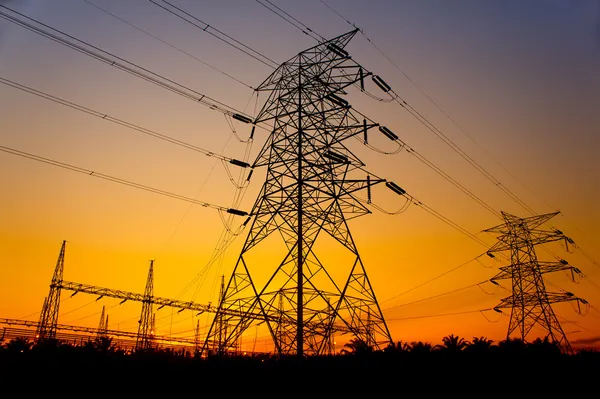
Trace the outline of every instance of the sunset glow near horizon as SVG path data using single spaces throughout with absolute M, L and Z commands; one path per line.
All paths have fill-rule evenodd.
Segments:
M 505 187 L 538 214 L 560 211 L 550 224 L 572 238 L 581 249 L 568 253 L 560 242 L 537 248 L 539 260 L 551 260 L 554 253 L 582 271 L 585 277 L 576 285 L 564 271 L 545 275 L 548 291 L 569 291 L 592 305 L 584 317 L 567 302 L 553 307 L 572 346 L 597 345 L 600 340 L 600 173 L 597 159 L 600 148 L 600 39 L 598 32 L 600 1 L 483 1 L 271 1 L 328 40 L 353 29 L 345 19 L 362 29 L 345 48 L 354 60 L 381 77 L 422 115 L 501 184 L 492 183 L 397 103 L 376 100 L 352 87 L 346 97 L 352 107 L 395 132 L 403 141 L 495 210 L 525 217 L 532 215 L 500 189 Z M 225 229 L 218 211 L 0 151 L 0 317 L 38 320 L 63 239 L 67 241 L 64 280 L 143 293 L 150 259 L 154 260 L 154 294 L 161 297 L 216 304 L 222 274 L 228 280 L 248 231 L 242 231 L 221 256 L 211 259 Z M 497 342 L 505 338 L 510 317 L 490 310 L 510 293 L 510 281 L 501 281 L 502 288 L 487 282 L 507 263 L 484 255 L 497 238 L 482 231 L 503 222 L 407 151 L 385 156 L 355 141 L 350 147 L 374 174 L 396 183 L 414 197 L 487 243 L 487 248 L 415 205 L 394 216 L 377 211 L 348 223 L 394 340 L 438 343 L 449 333 L 466 338 L 483 335 Z M 147 1 L 86 0 L 1 0 L 0 4 L 193 89 L 253 117 L 264 104 L 267 94 L 252 91 L 274 70 Z M 245 143 L 252 126 L 233 120 L 234 132 L 224 115 L 36 34 L 0 18 L 0 77 L 231 158 L 253 161 L 269 134 L 258 127 L 252 145 Z M 174 145 L 2 84 L 0 88 L 1 147 L 28 153 L 227 208 L 232 207 L 237 190 L 220 160 Z M 280 64 L 318 43 L 256 1 L 208 2 L 172 0 L 175 5 Z M 63 291 L 59 323 L 97 327 L 102 306 L 106 305 L 110 329 L 136 331 L 141 305 Z M 164 308 L 156 312 L 157 335 L 192 336 L 198 320 L 205 333 L 213 316 Z M 249 213 L 265 178 L 264 168 L 256 170 L 237 208 Z M 381 185 L 373 189 L 373 202 L 389 212 L 401 208 L 405 200 Z M 242 350 L 261 350 L 271 338 L 251 327 L 242 338 Z M 393 144 L 374 129 L 371 144 L 384 151 L 394 150 Z M 337 253 L 324 242 L 324 263 L 335 261 Z M 386 97 L 369 78 L 365 89 L 381 99 Z M 233 180 L 249 171 L 228 165 Z M 278 257 L 266 245 L 259 254 L 266 260 Z M 237 216 L 230 227 L 234 231 L 246 218 Z M 271 270 L 255 271 L 259 280 L 270 276 Z

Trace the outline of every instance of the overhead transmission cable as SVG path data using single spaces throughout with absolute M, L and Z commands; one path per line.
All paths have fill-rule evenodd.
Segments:
M 418 120 L 449 146 L 477 170 L 485 177 L 501 189 L 507 195 L 530 213 L 536 214 L 534 210 L 530 207 L 515 194 L 507 188 L 497 179 L 465 152 L 427 119 L 392 90 L 388 90 L 394 95 L 389 94 L 398 104 L 407 109 L 410 114 Z M 443 114 L 464 134 L 480 148 L 503 169 L 516 180 L 534 194 L 536 194 L 530 189 L 493 157 L 446 112 L 418 85 L 366 35 L 362 29 L 356 27 L 356 24 L 352 23 L 329 5 L 322 0 L 319 1 L 343 19 L 350 25 L 357 29 L 365 38 L 370 43 L 416 88 Z
M 392 100 L 395 101 L 452 149 L 460 156 L 514 201 L 530 213 L 535 216 L 535 211 L 482 166 L 471 157 L 431 122 L 389 87 L 384 88 L 378 84 L 385 92 L 389 94 Z M 358 28 L 355 23 L 352 23 L 328 4 L 321 0 L 324 5 L 343 19 L 350 25 L 357 29 L 365 38 L 371 44 L 412 84 L 464 134 L 480 148 L 497 164 L 524 187 L 528 189 L 531 193 L 535 195 L 533 191 L 521 181 L 488 152 L 470 135 L 422 89 L 367 36 L 362 29 Z M 600 267 L 600 263 L 594 259 L 578 247 L 581 251 L 591 262 Z M 427 165 L 429 166 L 435 170 L 435 165 Z M 408 152 L 413 149 L 407 148 Z M 548 202 L 543 201 L 549 206 Z
M 396 153 L 403 149 L 413 155 L 427 166 L 443 177 L 470 197 L 481 205 L 495 216 L 501 219 L 501 215 L 493 208 L 449 175 L 426 158 L 396 137 L 394 141 L 401 143 L 397 151 L 391 153 Z M 413 203 L 420 206 L 429 213 L 437 217 L 441 220 L 483 245 L 487 247 L 487 244 L 474 235 L 426 205 L 416 199 L 412 198 Z M 418 116 L 423 117 L 416 110 L 412 109 L 411 114 L 416 117 Z M 290 17 L 294 19 L 298 23 L 302 24 L 305 28 L 310 29 L 292 16 L 286 13 Z M 284 17 L 283 18 L 291 24 L 295 26 L 295 24 Z M 269 9 L 269 7 L 257 0 L 259 3 Z M 398 213 L 406 209 L 404 206 L 401 210 L 394 213 Z M 397 96 L 391 100 L 397 100 L 398 96 Z M 370 204 L 376 208 L 378 207 L 376 205 Z M 385 210 L 379 209 L 381 211 L 387 213 Z M 319 41 L 316 37 L 312 38 Z M 350 24 L 352 25 L 356 28 L 355 24 Z M 323 3 L 330 8 L 326 3 Z M 425 124 L 423 120 L 420 121 Z M 366 119 L 365 115 L 362 116 Z M 428 122 L 427 120 L 423 118 L 424 120 Z M 431 126 L 436 127 L 431 124 Z
M 451 294 L 481 285 L 482 284 L 489 282 L 489 280 L 485 280 L 478 283 L 469 285 L 467 286 L 456 289 L 443 293 L 432 296 L 418 300 L 386 308 L 382 309 L 383 311 L 387 311 L 407 306 L 427 301 L 434 299 Z
M 457 270 L 475 261 L 486 254 L 480 254 L 478 256 L 460 264 L 447 271 L 440 274 L 420 284 L 402 292 L 392 297 L 380 302 L 382 304 L 388 302 L 406 294 L 424 286 L 436 280 Z
M 82 112 L 119 125 L 142 133 L 203 154 L 232 164 L 243 168 L 251 166 L 248 163 L 224 156 L 174 138 L 169 136 L 111 116 L 106 114 L 78 104 L 29 87 L 5 78 L 0 77 L 0 83 L 23 91 L 54 102 Z
M 214 66 L 208 63 L 188 52 L 168 42 L 153 34 L 148 31 L 143 29 L 105 9 L 101 7 L 89 0 L 82 0 L 85 2 L 99 10 L 128 25 L 137 30 L 157 40 L 179 52 L 214 70 L 235 81 L 241 84 L 250 89 L 255 90 L 255 88 L 250 85 Z
M 485 308 L 483 309 L 464 311 L 447 313 L 430 315 L 416 316 L 412 316 L 396 318 L 386 318 L 386 321 L 393 321 L 408 320 L 417 319 L 430 318 L 448 316 L 460 315 L 464 314 L 475 313 L 481 313 L 487 311 L 493 310 L 493 308 Z
M 124 71 L 201 104 L 221 113 L 229 115 L 237 119 L 242 120 L 248 123 L 252 121 L 250 118 L 234 108 L 190 88 L 115 55 L 49 26 L 39 21 L 11 9 L 1 4 L 0 8 L 7 10 L 16 15 L 12 15 L 4 11 L 0 10 L 0 17 L 38 34 L 97 60 Z
M 404 100 L 396 93 L 392 89 L 391 91 L 396 102 L 432 132 L 462 158 L 486 178 L 517 203 L 533 215 L 537 213 L 515 194 L 507 188 L 489 172 L 463 150 L 431 122 Z
M 181 296 L 197 282 L 197 285 L 191 300 L 195 300 L 207 276 L 206 272 L 211 267 L 219 260 L 227 249 L 240 234 L 248 223 L 248 219 L 240 226 L 236 230 L 231 230 L 230 225 L 232 221 L 231 214 L 228 220 L 223 220 L 222 212 L 220 212 L 224 227 L 217 241 L 217 243 L 209 259 L 205 265 L 195 277 L 177 294 L 176 299 Z M 234 208 L 238 208 L 249 186 L 249 183 L 252 172 L 246 176 L 241 172 L 238 182 L 233 182 L 236 189 L 231 206 Z M 250 156 L 252 145 L 254 141 L 252 132 L 247 140 L 242 140 L 235 134 L 239 141 L 246 144 L 246 150 L 242 161 L 247 163 Z M 213 284 L 212 291 L 214 291 L 219 273 L 217 271 Z M 235 128 L 231 123 L 232 134 L 236 133 Z M 245 178 L 246 184 L 240 184 L 241 180 Z M 256 113 L 256 106 L 255 108 L 253 117 Z M 227 142 L 223 148 L 223 151 L 227 145 Z M 251 101 L 246 104 L 247 108 Z M 211 298 L 213 293 L 211 291 Z
M 207 23 L 199 19 L 190 13 L 176 6 L 170 2 L 165 0 L 149 0 L 150 2 L 174 15 L 188 23 L 231 46 L 273 69 L 277 68 L 279 64 L 273 60 L 267 57 L 259 52 L 235 39 Z
M 306 25 L 279 7 L 268 0 L 262 0 L 270 4 L 268 5 L 259 0 L 255 0 L 260 4 L 298 29 L 303 33 L 308 36 L 312 38 L 318 42 L 324 42 L 327 40 L 322 36 L 316 32 L 311 29 Z M 275 9 L 271 8 L 270 6 L 274 7 Z M 281 14 L 282 12 L 285 16 Z M 274 10 L 277 9 L 278 11 Z
M 241 216 L 248 216 L 247 212 L 241 211 L 236 209 L 223 207 L 173 193 L 143 185 L 130 181 L 76 166 L 36 155 L 22 151 L 3 146 L 0 146 L 0 151 L 26 158 L 51 165 L 88 175 L 121 184 L 180 200 L 190 202 L 205 207 L 214 209 Z
M 391 140 L 394 142 L 400 143 L 401 147 L 405 149 L 408 153 L 412 155 L 449 182 L 483 207 L 499 219 L 503 219 L 498 211 L 497 211 L 486 202 L 464 186 L 424 156 L 415 150 L 413 148 L 384 126 L 380 126 L 379 130 Z M 377 123 L 373 121 L 365 115 L 355 109 L 355 111 L 368 121 L 378 125 Z

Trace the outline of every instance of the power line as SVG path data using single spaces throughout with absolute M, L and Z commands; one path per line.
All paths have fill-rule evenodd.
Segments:
M 259 0 L 255 0 L 260 4 L 298 29 L 303 33 L 310 37 L 318 42 L 323 42 L 327 40 L 322 36 L 317 33 L 285 11 L 268 0 L 264 0 L 272 6 L 287 16 L 281 14 Z M 319 37 L 314 37 L 313 33 L 317 36 Z
M 0 17 L 5 19 L 33 32 L 79 52 L 97 60 L 124 71 L 187 98 L 206 106 L 215 111 L 232 116 L 241 116 L 250 120 L 248 116 L 225 104 L 209 97 L 199 92 L 174 81 L 115 55 L 49 26 L 43 23 L 0 4 L 1 7 L 34 23 L 30 23 L 13 15 L 0 11 Z
M 413 196 L 405 192 L 401 195 L 406 197 L 411 203 L 422 208 L 424 210 L 456 230 L 460 232 L 486 248 L 490 246 L 478 237 L 463 227 L 440 213 L 429 206 L 420 201 Z M 385 181 L 385 179 L 382 179 L 371 173 L 362 168 L 358 168 L 375 178 L 380 179 Z M 405 207 L 404 205 L 401 211 L 404 211 Z M 391 213 L 382 211 L 389 214 Z M 376 206 L 374 208 L 380 208 Z
M 394 134 L 392 141 L 400 143 L 401 147 L 416 158 L 464 193 L 483 207 L 499 219 L 503 219 L 500 214 L 486 202 L 468 189 L 463 185 L 453 178 L 439 167 L 429 160 L 423 155 L 418 152 L 405 142 L 396 136 Z M 373 121 L 365 115 L 355 109 L 355 112 L 360 115 L 366 120 L 374 124 L 379 125 L 374 121 Z
M 149 0 L 150 2 L 176 16 L 186 22 L 198 28 L 216 38 L 244 53 L 271 68 L 276 69 L 279 64 L 271 59 L 239 41 L 219 30 L 207 23 L 202 21 L 196 17 L 180 8 L 165 0 L 160 1 L 168 6 L 162 5 L 153 0 Z M 203 26 L 193 21 L 196 21 L 206 26 Z
M 484 308 L 486 309 L 481 309 L 468 311 L 456 312 L 440 314 L 429 315 L 419 316 L 415 316 L 396 318 L 387 319 L 385 320 L 391 321 L 408 320 L 415 319 L 430 318 L 447 316 L 458 315 L 481 312 L 480 313 L 487 311 L 494 310 L 491 308 Z
M 406 145 L 405 143 L 399 140 L 402 144 L 400 149 L 407 147 L 406 150 L 424 163 L 466 194 L 481 205 L 495 216 L 501 218 L 500 214 L 483 200 L 478 197 L 465 187 L 423 156 Z M 436 133 L 436 129 L 443 137 L 447 137 L 420 114 L 404 101 L 405 104 L 410 107 L 409 113 L 422 122 L 427 127 L 435 133 Z M 255 1 L 276 13 L 267 6 L 258 0 Z M 283 12 L 285 12 L 268 0 L 264 0 L 276 7 Z M 287 13 L 285 14 L 301 24 L 302 23 Z M 295 24 L 284 17 L 281 17 L 295 26 Z M 396 97 L 392 99 L 397 101 L 399 96 L 395 95 Z M 467 155 L 468 159 L 464 158 L 475 162 Z M 323 2 L 328 7 L 334 11 L 333 9 Z M 302 24 L 305 27 L 310 30 L 306 25 Z M 472 166 L 479 165 L 476 163 Z M 337 14 L 343 18 L 339 13 Z M 399 104 L 404 107 L 402 103 Z M 353 23 L 352 26 L 356 27 Z M 425 122 L 429 123 L 428 126 Z
M 184 50 L 162 39 L 122 18 L 99 6 L 95 4 L 89 0 L 82 0 L 90 5 L 103 12 L 122 22 L 143 33 L 157 40 L 181 53 L 214 70 L 239 83 L 253 90 L 255 88 L 231 75 L 217 68 Z
M 431 122 L 404 100 L 401 102 L 397 99 L 401 99 L 393 90 L 389 90 L 394 94 L 395 100 L 401 107 L 405 109 L 414 117 L 439 138 L 454 151 L 492 183 L 499 188 L 512 199 L 533 215 L 537 213 L 531 208 L 516 195 L 508 189 L 497 179 L 482 166 L 471 157 Z
M 171 137 L 134 124 L 111 116 L 103 113 L 63 99 L 18 83 L 4 78 L 0 77 L 0 83 L 23 91 L 54 102 L 99 118 L 142 133 L 203 154 L 212 157 L 240 166 L 245 167 L 249 166 L 247 163 L 224 156 Z
M 487 282 L 489 282 L 489 280 L 484 280 L 484 281 L 474 284 L 473 284 L 460 288 L 440 294 L 432 296 L 422 299 L 391 307 L 383 309 L 384 311 L 388 311 L 390 310 L 399 308 L 418 303 L 424 302 L 429 300 L 434 299 L 451 294 L 468 289 L 474 287 L 478 286 Z
M 483 255 L 481 254 L 476 257 L 465 262 L 443 273 L 405 291 L 390 298 L 381 302 L 382 304 L 390 301 L 399 297 L 415 290 L 440 278 L 463 267 L 464 266 L 471 263 Z
M 0 146 L 0 151 L 48 164 L 81 173 L 91 176 L 114 182 L 154 193 L 189 202 L 206 207 L 227 212 L 233 214 L 243 216 L 249 215 L 245 212 L 204 202 L 162 190 L 143 185 L 119 178 L 97 172 L 47 158 L 3 146 Z
M 469 156 L 452 141 L 422 115 L 406 102 L 400 103 L 398 100 L 399 96 L 393 90 L 389 90 L 394 94 L 394 100 L 399 103 L 402 107 L 408 106 L 413 112 L 409 111 L 414 117 L 422 123 L 463 158 L 497 186 L 506 194 L 530 213 L 535 214 L 535 211 L 531 208 L 510 190 L 504 186 L 491 174 Z M 522 182 L 487 151 L 470 135 L 418 85 L 366 35 L 361 28 L 359 31 L 367 41 L 373 45 L 378 51 L 385 58 L 416 88 L 445 116 L 464 134 L 483 151 L 491 159 L 496 163 L 506 172 L 522 185 L 535 195 L 533 191 Z M 356 28 L 355 24 L 350 22 L 338 12 L 322 0 L 319 1 L 343 19 L 350 25 Z M 546 201 L 543 202 L 550 206 Z

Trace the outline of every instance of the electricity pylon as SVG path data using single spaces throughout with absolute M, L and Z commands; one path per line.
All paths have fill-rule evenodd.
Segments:
M 153 348 L 155 331 L 154 332 L 153 303 L 153 260 L 151 260 L 142 303 L 142 308 L 138 329 L 136 344 L 136 351 L 144 351 Z
M 100 341 L 103 339 L 108 337 L 107 333 L 108 327 L 108 315 L 105 310 L 105 306 L 103 306 L 98 327 L 96 341 Z
M 344 48 L 357 31 L 355 30 L 308 49 L 280 65 L 257 89 L 271 94 L 253 123 L 272 123 L 272 130 L 252 167 L 266 167 L 266 180 L 245 225 L 252 221 L 248 235 L 220 301 L 217 313 L 207 335 L 203 350 L 208 350 L 210 344 L 218 354 L 233 349 L 242 335 L 252 323 L 266 323 L 277 354 L 316 355 L 328 353 L 334 331 L 342 331 L 362 340 L 377 350 L 392 341 L 390 334 L 347 223 L 349 219 L 371 213 L 354 193 L 385 181 L 369 176 L 362 162 L 344 145 L 345 141 L 362 134 L 366 138 L 368 129 L 377 126 L 353 111 L 347 101 L 340 97 L 351 84 L 363 87 L 363 79 L 370 74 L 352 60 Z M 330 235 L 349 259 L 335 259 L 326 268 L 317 255 L 328 253 L 314 244 L 324 235 Z M 272 266 L 266 263 L 273 248 L 267 240 L 279 235 L 283 242 L 283 253 Z M 260 274 L 269 266 L 272 273 L 263 286 L 258 286 L 250 271 Z M 343 271 L 343 277 L 336 282 L 330 271 Z M 263 252 L 252 252 L 264 239 Z M 253 121 L 235 118 L 248 123 Z
M 45 298 L 40 318 L 36 335 L 36 341 L 41 341 L 51 339 L 55 339 L 58 321 L 59 310 L 61 291 L 61 285 L 63 280 L 64 264 L 66 241 L 63 241 L 61 247 L 57 262 L 51 282 L 48 296 Z
M 507 338 L 516 335 L 524 341 L 536 325 L 542 328 L 546 333 L 545 337 L 559 345 L 564 352 L 571 353 L 572 349 L 558 320 L 551 306 L 554 303 L 576 301 L 586 302 L 569 292 L 547 292 L 542 274 L 569 269 L 572 273 L 580 273 L 564 260 L 553 262 L 539 262 L 535 250 L 536 245 L 563 240 L 567 243 L 574 242 L 558 230 L 543 230 L 537 228 L 559 213 L 557 212 L 525 218 L 519 218 L 508 213 L 502 212 L 505 223 L 483 231 L 502 234 L 497 237 L 499 241 L 488 250 L 488 254 L 504 251 L 510 251 L 510 258 L 511 264 L 500 268 L 500 272 L 492 278 L 491 282 L 502 279 L 512 279 L 512 295 L 502 299 L 500 303 L 495 309 L 510 308 L 511 312 Z

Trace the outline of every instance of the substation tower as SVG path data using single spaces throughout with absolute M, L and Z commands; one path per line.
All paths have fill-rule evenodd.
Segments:
M 246 239 L 219 303 L 217 313 L 206 337 L 203 352 L 214 351 L 221 354 L 233 349 L 244 332 L 253 324 L 266 324 L 277 355 L 322 355 L 330 352 L 334 332 L 337 338 L 346 333 L 377 350 L 393 341 L 347 223 L 349 219 L 369 214 L 369 209 L 354 195 L 360 190 L 369 190 L 374 185 L 386 181 L 369 175 L 362 162 L 344 145 L 348 139 L 366 139 L 368 130 L 377 126 L 352 109 L 349 103 L 341 97 L 351 84 L 364 89 L 364 78 L 371 74 L 354 62 L 344 48 L 358 31 L 354 30 L 301 52 L 277 68 L 256 90 L 269 93 L 269 97 L 254 121 L 244 121 L 272 125 L 272 129 L 252 168 L 266 167 L 266 180 L 245 224 L 250 226 Z M 269 253 L 272 239 L 283 245 L 283 255 L 270 269 L 272 273 L 260 287 L 252 276 L 264 272 L 267 261 L 251 257 L 254 250 L 261 246 L 263 253 Z M 326 235 L 331 236 L 350 261 L 336 260 L 325 265 L 318 257 L 325 258 L 316 243 Z M 343 271 L 343 279 L 334 280 L 332 270 Z
M 566 353 L 573 353 L 572 349 L 551 305 L 555 303 L 576 301 L 579 308 L 580 303 L 586 305 L 586 301 L 569 292 L 550 292 L 546 290 L 543 274 L 558 271 L 569 271 L 573 274 L 580 274 L 579 270 L 570 265 L 564 259 L 554 262 L 547 262 L 539 261 L 535 250 L 535 246 L 558 241 L 564 241 L 568 245 L 574 242 L 560 231 L 555 229 L 544 229 L 538 228 L 560 212 L 556 212 L 524 218 L 520 218 L 502 211 L 504 223 L 483 231 L 488 232 L 499 233 L 498 242 L 488 250 L 488 255 L 498 252 L 506 251 L 510 252 L 510 264 L 500 268 L 500 272 L 490 280 L 494 285 L 496 280 L 505 279 L 511 279 L 512 285 L 512 294 L 502 300 L 495 308 L 498 311 L 503 308 L 511 309 L 507 338 L 516 337 L 525 342 L 535 326 L 540 327 L 545 333 L 544 337 L 559 345 L 562 351 Z

